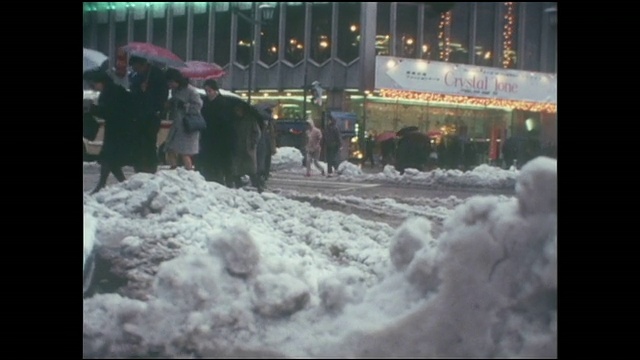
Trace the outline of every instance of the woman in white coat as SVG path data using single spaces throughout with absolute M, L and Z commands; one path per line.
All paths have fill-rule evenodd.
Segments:
M 176 169 L 179 157 L 186 170 L 193 170 L 193 163 L 192 156 L 198 154 L 200 131 L 188 132 L 185 127 L 185 116 L 188 114 L 195 114 L 200 113 L 203 103 L 201 98 L 197 91 L 179 71 L 174 69 L 169 69 L 165 72 L 168 85 L 171 90 L 171 98 L 169 102 L 169 117 L 172 121 L 172 125 L 168 135 L 166 144 L 167 154 L 167 159 L 172 169 Z

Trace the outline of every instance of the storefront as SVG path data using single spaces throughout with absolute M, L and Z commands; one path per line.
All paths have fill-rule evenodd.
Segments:
M 414 126 L 431 136 L 436 144 L 452 136 L 473 145 L 476 150 L 474 163 L 484 163 L 499 159 L 501 155 L 501 142 L 510 137 L 535 137 L 544 146 L 554 147 L 557 142 L 557 82 L 555 74 L 548 74 L 411 59 L 378 56 L 376 60 L 375 92 L 351 96 L 351 110 L 361 115 L 363 127 L 369 132 L 379 133 L 398 130 L 408 126 Z

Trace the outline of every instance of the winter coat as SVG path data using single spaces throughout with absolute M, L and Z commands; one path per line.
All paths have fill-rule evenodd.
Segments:
M 270 117 L 263 117 L 264 125 L 262 134 L 258 143 L 257 152 L 257 169 L 258 173 L 267 174 L 270 172 L 271 156 L 276 152 L 275 137 L 275 127 L 274 120 Z
M 129 84 L 136 111 L 136 116 L 140 119 L 144 120 L 152 118 L 159 118 L 158 114 L 164 110 L 164 105 L 168 98 L 169 94 L 166 80 L 162 71 L 158 68 L 154 66 L 150 66 L 149 72 L 145 74 L 141 73 L 130 73 Z M 142 84 L 146 82 L 147 86 L 146 91 L 142 92 Z
M 233 176 L 254 175 L 257 173 L 257 147 L 261 134 L 261 125 L 263 121 L 261 115 L 251 106 L 242 100 L 232 98 L 228 98 L 229 105 L 231 106 L 231 110 L 233 129 L 233 141 L 231 169 Z
M 99 157 L 99 162 L 105 162 L 115 166 L 123 166 L 129 162 L 131 154 L 132 143 L 131 133 L 133 121 L 132 100 L 130 95 L 123 87 L 113 84 L 107 84 L 104 90 L 100 93 L 97 105 L 92 108 L 91 114 L 103 119 L 105 121 L 103 143 Z
M 200 132 L 187 132 L 185 126 L 185 118 L 186 114 L 199 114 L 202 107 L 202 100 L 196 90 L 191 84 L 185 87 L 179 88 L 172 91 L 172 96 L 170 102 L 170 112 L 169 117 L 173 122 L 167 138 L 166 146 L 168 150 L 181 155 L 193 155 L 199 153 L 199 142 Z
M 230 166 L 232 154 L 234 147 L 235 133 L 229 98 L 219 94 L 213 100 L 205 99 L 201 112 L 208 127 L 200 133 L 200 145 L 199 162 L 204 163 L 204 166 L 210 166 L 216 169 L 225 169 Z
M 311 126 L 309 130 L 306 131 L 306 135 L 307 139 L 306 144 L 306 152 L 317 152 L 321 151 L 322 132 L 313 124 L 313 121 L 308 120 L 307 123 Z
M 328 126 L 323 137 L 328 148 L 331 148 L 336 149 L 341 147 L 341 135 L 340 131 L 336 125 L 335 124 L 333 125 L 328 125 Z

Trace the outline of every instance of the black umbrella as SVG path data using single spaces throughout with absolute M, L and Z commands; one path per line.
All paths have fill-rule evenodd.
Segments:
M 399 137 L 405 136 L 407 134 L 411 132 L 417 131 L 420 129 L 416 126 L 409 126 L 403 128 L 398 131 L 397 131 L 396 135 Z

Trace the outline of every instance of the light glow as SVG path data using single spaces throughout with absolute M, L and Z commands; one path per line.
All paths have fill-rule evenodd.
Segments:
M 423 92 L 415 92 L 402 90 L 386 89 L 380 89 L 380 97 L 391 99 L 399 99 L 419 101 L 424 101 L 436 103 L 441 103 L 456 104 L 474 106 L 488 106 L 513 110 L 515 109 L 536 112 L 553 113 L 557 113 L 557 105 L 550 103 L 544 103 L 502 99 L 482 98 L 440 94 Z

